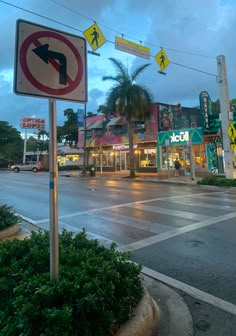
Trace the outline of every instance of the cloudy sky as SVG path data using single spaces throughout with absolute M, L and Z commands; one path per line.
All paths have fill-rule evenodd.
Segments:
M 230 98 L 236 98 L 236 57 L 235 44 L 236 10 L 236 0 L 167 0 L 163 1 L 149 0 L 145 1 L 127 0 L 41 0 L 37 1 L 25 0 L 14 0 L 0 1 L 0 120 L 7 120 L 12 125 L 20 129 L 20 118 L 24 116 L 39 117 L 48 119 L 48 100 L 43 98 L 34 98 L 26 96 L 20 96 L 13 93 L 14 62 L 15 44 L 15 30 L 16 22 L 19 18 L 73 34 L 83 36 L 83 32 L 96 21 L 107 41 L 99 50 L 100 57 L 88 54 L 88 99 L 87 110 L 96 113 L 98 105 L 103 104 L 111 83 L 102 81 L 102 76 L 106 74 L 111 75 L 115 73 L 108 57 L 119 58 L 131 71 L 140 65 L 150 61 L 151 65 L 139 78 L 139 84 L 145 84 L 152 93 L 155 101 L 172 104 L 178 102 L 184 106 L 191 107 L 199 105 L 199 93 L 203 90 L 207 90 L 213 100 L 218 99 L 218 85 L 215 77 L 208 74 L 217 75 L 216 57 L 221 54 L 225 55 L 226 59 Z M 122 33 L 125 39 L 138 43 L 142 41 L 143 45 L 149 47 L 151 56 L 149 61 L 115 49 L 114 42 L 116 36 L 122 37 Z M 159 51 L 163 47 L 171 63 L 166 69 L 166 76 L 158 74 L 159 69 L 154 57 Z M 57 124 L 61 125 L 64 121 L 63 111 L 67 108 L 77 109 L 82 108 L 81 104 L 57 100 Z M 207 74 L 189 69 L 188 67 L 208 73 Z

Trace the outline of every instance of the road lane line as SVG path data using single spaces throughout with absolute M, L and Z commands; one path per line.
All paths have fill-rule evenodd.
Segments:
M 143 240 L 137 241 L 133 243 L 126 245 L 125 244 L 125 248 L 131 251 L 137 250 L 154 244 L 163 241 L 183 234 L 189 232 L 202 228 L 230 219 L 236 217 L 236 212 L 231 212 L 233 213 L 226 214 L 218 217 L 214 217 L 198 223 L 191 224 L 187 226 L 175 229 L 162 233 L 158 235 L 147 238 Z
M 146 267 L 142 267 L 142 273 L 156 280 L 160 281 L 185 293 L 196 299 L 204 302 L 222 310 L 226 312 L 236 316 L 236 305 L 207 293 L 200 290 L 196 288 L 165 275 L 161 273 L 155 271 Z

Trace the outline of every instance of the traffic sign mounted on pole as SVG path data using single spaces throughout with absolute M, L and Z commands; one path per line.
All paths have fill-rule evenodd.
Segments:
M 80 102 L 87 102 L 87 58 L 86 43 L 85 38 L 56 30 L 30 22 L 22 20 L 17 20 L 16 37 L 15 65 L 14 80 L 14 90 L 16 94 L 50 98 Z

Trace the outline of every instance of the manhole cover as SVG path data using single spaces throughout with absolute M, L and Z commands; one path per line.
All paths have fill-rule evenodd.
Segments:
M 208 321 L 204 320 L 200 320 L 196 323 L 195 324 L 195 328 L 198 330 L 205 332 L 209 330 L 211 326 L 211 325 Z
M 193 247 L 202 247 L 206 245 L 204 242 L 196 240 L 193 240 L 185 242 L 186 246 Z

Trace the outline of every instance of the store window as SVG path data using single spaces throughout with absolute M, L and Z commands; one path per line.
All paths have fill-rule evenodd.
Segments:
M 146 148 L 142 149 L 139 149 L 135 151 L 135 155 L 139 156 L 137 160 L 136 158 L 136 162 L 138 162 L 138 166 L 141 167 L 156 167 L 157 165 L 157 152 L 156 148 Z
M 190 147 L 188 146 L 170 146 L 168 147 L 161 147 L 161 169 L 168 169 L 168 165 L 169 163 L 169 168 L 174 168 L 174 162 L 177 158 L 180 162 L 182 167 L 185 167 L 186 171 L 190 169 Z M 197 145 L 193 145 L 193 155 L 195 162 L 195 168 L 198 169 L 207 169 L 207 164 L 205 146 L 204 144 L 201 144 Z

